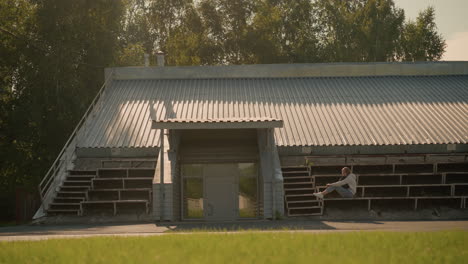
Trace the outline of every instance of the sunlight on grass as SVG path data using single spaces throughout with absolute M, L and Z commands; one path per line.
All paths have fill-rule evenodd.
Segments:
M 62 239 L 25 242 L 0 242 L 0 263 L 190 263 L 311 263 L 322 262 L 365 263 L 462 263 L 468 259 L 468 231 L 450 231 L 446 232 L 404 233 L 376 232 L 331 233 L 321 234 L 288 232 L 270 233 L 248 232 L 221 234 L 206 233 L 186 234 L 172 234 L 148 237 L 100 237 L 80 239 Z

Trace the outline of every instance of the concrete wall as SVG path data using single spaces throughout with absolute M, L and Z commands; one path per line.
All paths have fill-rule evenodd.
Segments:
M 257 135 L 257 131 L 254 129 L 202 129 L 200 130 L 181 130 L 181 144 L 179 152 L 179 157 L 181 161 L 186 163 L 209 162 L 236 162 L 258 160 Z
M 284 199 L 283 180 L 280 161 L 274 139 L 273 133 L 273 129 L 258 129 L 258 140 L 260 160 L 260 166 L 262 187 L 263 203 L 263 212 L 264 218 L 274 218 L 278 215 L 284 215 Z
M 141 157 L 145 157 L 152 158 L 158 155 L 159 151 L 159 147 L 153 147 L 151 148 L 76 148 L 76 152 L 77 157 L 88 158 L 97 158 L 101 157 L 110 158 L 116 158 L 123 157 L 121 158 Z
M 174 188 L 173 180 L 174 176 L 176 163 L 176 154 L 170 151 L 169 137 L 163 133 L 164 146 L 159 156 L 153 180 L 153 208 L 152 212 L 154 220 L 163 221 L 174 221 L 174 211 L 173 213 L 174 205 L 173 200 L 174 192 L 173 194 Z M 163 167 L 163 177 L 161 177 L 161 167 Z M 163 182 L 161 182 L 161 178 L 163 178 Z
M 377 146 L 327 146 L 283 147 L 278 147 L 279 154 L 281 157 L 288 156 L 315 155 L 344 155 L 367 154 L 412 154 L 437 153 L 441 154 L 456 153 L 463 153 L 468 152 L 468 144 L 420 144 L 418 145 L 399 145 Z
M 423 152 L 410 152 L 406 153 L 402 152 L 389 152 L 379 151 L 363 153 L 349 152 L 344 152 L 331 151 L 327 153 L 298 154 L 299 152 L 294 155 L 281 155 L 280 158 L 282 166 L 306 166 L 306 158 L 311 156 L 315 157 L 314 162 L 317 166 L 317 157 L 320 157 L 321 162 L 326 163 L 335 163 L 343 165 L 361 165 L 376 164 L 379 160 L 385 164 L 396 164 L 400 163 L 404 164 L 413 162 L 418 163 L 439 163 L 462 162 L 468 162 L 467 155 L 468 151 L 462 152 L 433 152 L 429 151 Z
M 171 172 L 172 188 L 172 220 L 177 221 L 181 220 L 181 180 L 178 159 L 180 143 L 180 131 L 174 130 L 169 131 L 170 145 L 169 153 L 172 173 Z
M 388 63 L 384 62 L 380 63 L 329 63 L 307 64 L 273 64 L 251 65 L 208 66 L 172 67 L 131 67 L 105 68 L 106 79 L 113 70 L 113 79 L 119 80 L 134 79 L 188 79 L 211 78 L 239 78 L 310 77 L 364 76 L 427 75 L 464 75 L 468 74 L 468 61 L 461 61 L 457 62 L 402 62 Z

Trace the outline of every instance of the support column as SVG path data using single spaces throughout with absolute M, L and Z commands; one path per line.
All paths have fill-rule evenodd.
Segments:
M 161 129 L 160 136 L 161 139 L 159 156 L 153 180 L 153 219 L 160 221 L 173 221 L 173 194 L 172 176 L 173 172 L 171 161 L 169 146 L 169 139 L 165 129 Z
M 263 186 L 263 206 L 264 218 L 270 218 L 275 219 L 277 215 L 284 216 L 284 199 L 283 180 L 280 162 L 274 138 L 273 129 L 258 129 L 258 142 L 260 161 L 261 174 Z

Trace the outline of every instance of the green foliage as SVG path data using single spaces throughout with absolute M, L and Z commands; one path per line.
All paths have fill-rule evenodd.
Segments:
M 248 231 L 237 233 L 215 233 L 169 234 L 157 236 L 133 237 L 104 237 L 64 239 L 54 239 L 39 241 L 0 242 L 0 263 L 163 263 L 311 263 L 311 260 L 319 260 L 323 262 L 335 262 L 339 259 L 349 263 L 465 263 L 468 256 L 466 245 L 468 238 L 467 231 L 431 232 L 357 232 L 335 233 L 313 233 L 292 231 L 272 232 L 256 232 Z M 214 230 L 220 232 L 227 230 Z
M 0 123 L 0 194 L 14 197 L 15 186 L 26 186 L 33 190 L 37 190 L 37 185 L 50 166 L 81 116 L 103 82 L 103 67 L 112 64 L 119 46 L 118 37 L 121 33 L 121 23 L 124 9 L 121 1 L 107 0 L 84 0 L 80 1 L 70 0 L 0 0 L 0 50 L 2 55 L 0 61 L 1 110 Z M 15 205 L 11 203 L 6 217 L 11 217 Z
M 125 25 L 126 30 L 122 37 L 126 46 L 130 43 L 144 43 L 145 52 L 152 54 L 159 50 L 166 52 L 168 65 L 199 65 L 306 62 L 354 62 L 416 60 L 440 60 L 444 50 L 444 41 L 436 31 L 433 8 L 422 12 L 416 23 L 404 21 L 405 17 L 403 10 L 395 6 L 394 0 L 315 0 L 202 0 L 198 1 L 186 0 L 169 1 L 165 0 L 151 0 L 147 1 L 133 0 L 132 5 L 128 8 Z
M 184 196 L 191 199 L 202 199 L 203 197 L 203 179 L 201 178 L 185 178 L 184 181 Z
M 143 45 L 140 43 L 136 43 L 134 44 L 130 44 L 122 49 L 119 54 L 117 62 L 117 66 L 143 66 L 144 64 L 144 57 L 145 51 Z
M 404 26 L 404 30 L 401 37 L 401 59 L 407 61 L 431 61 L 440 60 L 445 50 L 446 46 L 445 41 L 441 35 L 437 32 L 437 28 L 435 22 L 435 10 L 433 7 L 429 7 L 421 12 L 420 12 L 415 22 L 409 20 Z
M 402 29 L 404 18 L 404 14 L 403 10 L 395 7 L 393 0 L 344 1 L 336 0 L 318 0 L 316 6 L 321 30 L 320 37 L 323 47 L 323 53 L 320 55 L 327 61 L 348 61 L 352 62 L 385 61 L 395 61 L 398 48 L 399 35 Z
M 27 120 L 32 110 L 28 105 L 30 98 L 23 96 L 24 92 L 23 85 L 24 81 L 23 76 L 28 61 L 27 56 L 29 52 L 34 51 L 35 47 L 28 42 L 30 31 L 34 24 L 34 18 L 35 6 L 24 0 L 0 0 L 0 208 L 2 212 L 0 219 L 10 220 L 14 214 L 14 186 L 21 184 L 31 186 L 36 182 L 29 175 L 28 169 L 24 164 L 30 164 L 29 169 L 33 169 L 35 158 L 33 153 L 38 149 L 34 146 L 37 142 L 35 131 L 29 129 L 37 125 Z

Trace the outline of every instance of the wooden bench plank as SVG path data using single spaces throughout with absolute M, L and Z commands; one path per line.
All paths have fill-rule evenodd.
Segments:
M 153 180 L 153 178 L 151 177 L 128 177 L 130 178 L 122 177 L 118 177 L 114 178 L 95 178 L 92 180 L 97 181 L 109 181 L 116 180 L 114 181 L 121 180 L 127 181 L 136 180 Z
M 96 189 L 88 190 L 88 192 L 92 192 L 97 191 L 95 192 L 104 191 L 152 191 L 152 189 L 150 188 L 110 188 L 108 189 Z
M 370 212 L 371 206 L 371 201 L 380 200 L 413 200 L 414 202 L 414 210 L 417 210 L 418 202 L 418 200 L 425 200 L 423 199 L 430 200 L 439 199 L 443 200 L 452 199 L 460 199 L 460 207 L 461 209 L 466 207 L 466 201 L 467 197 L 465 196 L 425 196 L 421 197 L 365 197 L 343 198 L 327 198 L 323 199 L 324 202 L 329 201 L 354 201 L 359 200 L 368 201 L 368 209 Z

